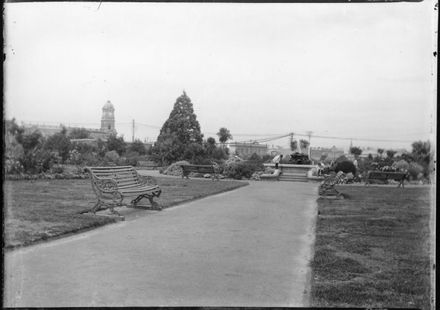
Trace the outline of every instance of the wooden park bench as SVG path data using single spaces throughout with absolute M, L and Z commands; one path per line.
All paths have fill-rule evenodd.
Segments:
M 382 180 L 380 181 L 392 180 L 399 181 L 398 187 L 402 186 L 403 189 L 404 187 L 404 181 L 408 178 L 408 174 L 405 172 L 396 172 L 376 171 L 369 171 L 367 175 L 367 177 L 365 181 L 365 185 L 371 184 L 372 179 L 373 180 Z
M 92 188 L 99 200 L 91 210 L 94 214 L 103 205 L 107 205 L 112 213 L 119 213 L 113 209 L 116 206 L 121 206 L 124 198 L 129 197 L 133 197 L 129 206 L 130 207 L 136 207 L 137 203 L 143 198 L 147 198 L 155 209 L 161 210 L 161 208 L 157 202 L 153 201 L 153 197 L 159 197 L 161 193 L 161 190 L 154 178 L 149 176 L 146 177 L 140 176 L 134 168 L 130 166 L 116 166 L 112 167 L 88 167 L 84 168 L 89 172 L 91 178 Z
M 186 178 L 189 179 L 189 173 L 193 172 L 195 173 L 210 174 L 213 181 L 214 179 L 219 180 L 219 178 L 218 174 L 214 165 L 181 165 L 182 169 L 182 178 Z

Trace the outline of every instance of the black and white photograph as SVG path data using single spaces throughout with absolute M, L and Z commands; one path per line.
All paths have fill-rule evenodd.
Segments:
M 218 2 L 78 1 L 6 1 L 3 5 L 3 207 L 3 306 L 8 308 L 89 307 L 283 307 L 318 308 L 406 308 L 426 310 L 436 309 L 436 181 L 438 4 L 437 0 L 410 1 L 347 1 L 294 1 L 287 3 Z

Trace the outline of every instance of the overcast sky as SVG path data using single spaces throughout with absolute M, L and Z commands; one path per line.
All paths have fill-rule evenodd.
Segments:
M 359 4 L 200 4 L 102 3 L 98 10 L 98 3 L 24 3 L 6 4 L 6 36 L 5 89 L 6 117 L 26 121 L 54 124 L 78 124 L 89 127 L 100 127 L 101 107 L 110 99 L 116 110 L 116 130 L 131 141 L 131 120 L 136 120 L 136 138 L 155 140 L 159 129 L 167 118 L 177 97 L 185 90 L 191 99 L 205 137 L 212 136 L 223 126 L 229 128 L 236 141 L 253 138 L 239 134 L 269 135 L 310 131 L 321 136 L 352 137 L 354 146 L 409 147 L 409 142 L 373 142 L 355 140 L 361 138 L 404 140 L 428 139 L 435 120 L 434 39 L 434 1 L 419 3 Z M 348 147 L 349 141 L 312 138 L 312 145 Z M 272 143 L 288 146 L 285 138 Z

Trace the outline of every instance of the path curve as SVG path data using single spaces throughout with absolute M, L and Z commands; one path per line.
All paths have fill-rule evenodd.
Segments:
M 317 184 L 284 182 L 252 182 L 249 186 L 154 213 L 149 213 L 135 220 L 118 223 L 70 237 L 5 253 L 4 306 L 11 307 L 125 306 L 308 306 L 309 262 L 314 239 L 314 225 L 316 218 L 316 206 Z

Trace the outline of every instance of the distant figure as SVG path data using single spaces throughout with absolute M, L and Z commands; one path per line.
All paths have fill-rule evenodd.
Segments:
M 320 164 L 319 162 L 318 169 L 318 176 L 324 175 L 323 174 L 323 172 L 325 168 L 325 165 L 322 161 Z
M 274 157 L 273 162 L 274 164 L 275 162 L 275 169 L 279 169 L 279 164 L 281 161 L 283 157 L 282 153 L 281 155 L 278 155 Z

